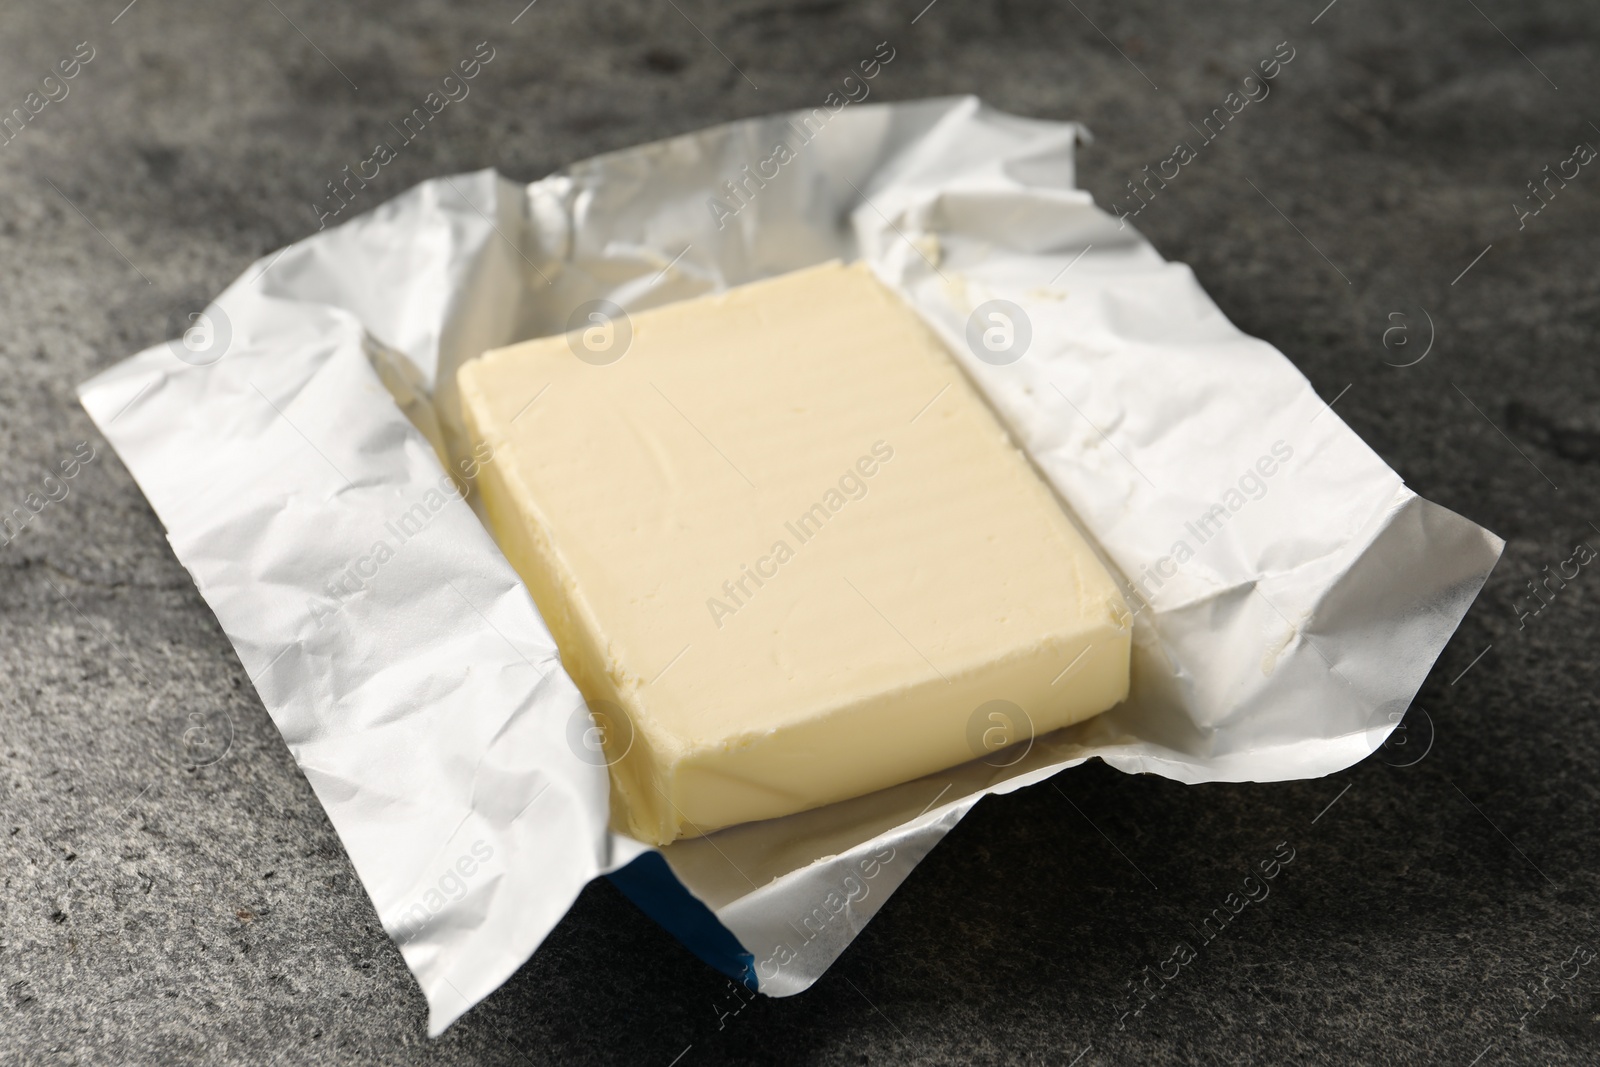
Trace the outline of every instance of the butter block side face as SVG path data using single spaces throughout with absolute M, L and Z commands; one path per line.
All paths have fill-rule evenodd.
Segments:
M 982 708 L 1009 701 L 1037 734 L 1098 714 L 1127 696 L 1129 644 L 1125 607 L 1112 578 L 930 330 L 864 266 L 831 264 L 632 316 L 632 343 L 621 360 L 601 367 L 576 359 L 566 337 L 545 338 L 488 353 L 459 372 L 464 415 L 473 438 L 494 448 L 479 481 L 495 536 L 529 587 L 585 697 L 614 704 L 627 723 L 608 737 L 616 827 L 653 843 L 844 800 L 984 755 L 992 726 Z

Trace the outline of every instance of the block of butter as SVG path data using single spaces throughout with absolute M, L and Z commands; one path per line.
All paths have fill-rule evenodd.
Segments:
M 459 370 L 464 419 L 484 464 L 478 480 L 494 535 L 529 588 L 604 736 L 615 828 L 652 844 L 809 809 L 922 776 L 1104 711 L 1128 695 L 1130 638 L 1125 605 L 1111 576 L 931 330 L 863 265 L 831 263 L 630 316 L 595 311 L 584 329 L 489 352 Z

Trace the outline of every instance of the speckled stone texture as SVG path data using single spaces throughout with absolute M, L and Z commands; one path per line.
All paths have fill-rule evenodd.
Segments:
M 1599 708 L 1600 575 L 1588 567 L 1520 623 L 1514 605 L 1530 579 L 1600 540 L 1596 258 L 1600 167 L 1551 184 L 1538 216 L 1527 184 L 1599 138 L 1594 5 L 1484 0 L 1381 5 L 1372 0 L 1181 4 L 1135 0 L 897 3 L 584 3 L 573 0 L 480 4 L 137 1 L 10 3 L 0 13 L 0 114 L 11 113 L 84 40 L 95 56 L 0 156 L 0 511 L 15 507 L 83 440 L 98 454 L 0 555 L 0 1062 L 26 1064 L 1013 1064 L 1592 1064 L 1600 1061 Z M 1505 536 L 1506 556 L 1422 691 L 1407 726 L 1411 743 L 1325 781 L 1193 788 L 1088 766 L 1010 798 L 986 801 L 933 853 L 817 988 L 787 1001 L 744 1000 L 604 883 L 592 886 L 531 963 L 437 1042 L 426 1039 L 424 1004 L 319 807 L 141 494 L 74 400 L 77 382 L 160 339 L 256 258 L 316 228 L 311 203 L 482 40 L 497 49 L 492 65 L 365 193 L 370 207 L 427 177 L 487 166 L 531 180 L 575 159 L 739 117 L 816 104 L 881 40 L 897 49 L 874 100 L 972 92 L 1013 113 L 1087 122 L 1097 140 L 1081 154 L 1082 181 L 1105 204 L 1158 163 L 1282 41 L 1295 53 L 1265 100 L 1250 104 L 1134 220 L 1167 257 L 1185 261 L 1236 324 L 1280 347 L 1410 486 Z M 1276 849 L 1294 858 L 1215 940 L 1201 946 L 1193 928 Z M 232 723 L 232 748 L 219 763 L 189 770 L 177 754 L 194 721 Z M 1131 982 L 1160 992 L 1140 1016 L 1129 1015 Z M 1192 960 L 1168 963 L 1178 938 L 1198 945 Z

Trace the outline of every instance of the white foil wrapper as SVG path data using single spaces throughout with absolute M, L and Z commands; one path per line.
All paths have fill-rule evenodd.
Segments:
M 525 187 L 486 172 L 438 179 L 258 262 L 216 300 L 185 339 L 131 357 L 81 387 L 81 401 L 141 485 L 331 819 L 379 913 L 429 1000 L 433 1034 L 492 992 L 534 952 L 589 880 L 606 873 L 706 959 L 773 996 L 800 992 L 821 976 L 917 863 L 982 795 L 1019 789 L 1089 759 L 1191 783 L 1325 776 L 1363 759 L 1386 739 L 1494 565 L 1503 543 L 1491 533 L 1412 494 L 1275 349 L 1234 329 L 1183 265 L 1168 262 L 1073 186 L 1077 125 L 1019 119 L 955 98 L 842 109 L 817 133 L 793 115 L 745 121 L 585 161 Z M 458 365 L 492 347 L 565 330 L 574 307 L 604 297 L 632 312 L 837 258 L 863 258 L 932 325 L 1132 591 L 1136 648 L 1130 700 L 1098 718 L 943 773 L 833 806 L 654 849 L 608 831 L 606 768 L 582 757 L 582 702 L 528 593 L 440 462 L 464 458 L 452 378 Z M 1009 301 L 1003 321 L 981 305 Z M 791 157 L 770 174 L 779 142 Z

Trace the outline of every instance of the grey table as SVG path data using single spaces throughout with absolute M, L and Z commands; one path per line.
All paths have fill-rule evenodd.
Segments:
M 1600 1062 L 1600 926 L 1595 922 L 1600 579 L 1589 566 L 1533 608 L 1526 585 L 1600 539 L 1596 263 L 1600 169 L 1570 162 L 1580 141 L 1599 145 L 1593 5 L 1474 0 L 1163 4 L 1145 0 L 732 3 L 367 3 L 9 2 L 0 15 L 0 113 L 28 118 L 0 151 L 0 510 L 15 507 L 84 441 L 96 456 L 0 553 L 0 1060 L 9 1063 L 964 1063 L 1116 1064 L 1305 1063 L 1586 1064 Z M 1280 347 L 1411 487 L 1505 536 L 1506 555 L 1417 698 L 1400 747 L 1324 781 L 1192 788 L 1088 766 L 1010 798 L 986 801 L 935 851 L 822 982 L 798 998 L 748 1003 L 604 883 L 594 884 L 532 961 L 437 1042 L 425 1038 L 423 1002 L 318 806 L 140 492 L 74 401 L 78 381 L 160 339 L 257 257 L 316 228 L 315 201 L 480 41 L 497 54 L 472 87 L 363 192 L 369 207 L 426 177 L 489 166 L 526 180 L 592 154 L 739 117 L 816 104 L 881 40 L 897 49 L 874 100 L 971 92 L 1018 114 L 1086 121 L 1098 139 L 1081 153 L 1082 182 L 1104 203 L 1121 203 L 1167 257 L 1187 261 L 1233 322 Z M 1131 987 L 1164 968 L 1173 944 L 1276 848 L 1294 850 L 1271 890 L 1168 980 L 1143 1014 L 1123 1018 Z M 1294 56 L 1270 87 L 1147 202 L 1129 191 L 1284 42 Z M 193 715 L 231 719 L 233 749 L 216 765 L 187 771 L 174 754 Z M 43 82 L 62 59 L 76 77 Z

